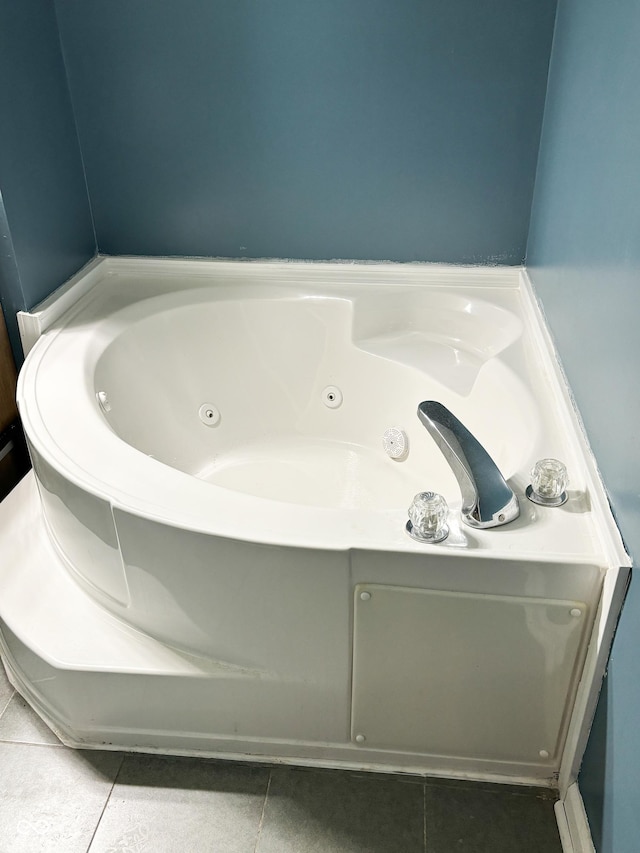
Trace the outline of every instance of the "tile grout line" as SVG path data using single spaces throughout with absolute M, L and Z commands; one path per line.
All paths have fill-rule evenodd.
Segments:
M 59 739 L 54 731 L 53 733 L 57 741 L 55 743 L 39 740 L 22 740 L 18 737 L 5 737 L 0 732 L 0 743 L 15 744 L 27 746 L 63 748 L 67 748 Z M 21 702 L 27 703 L 23 696 L 14 688 L 10 697 L 4 707 L 0 711 L 0 721 L 2 719 L 12 703 Z M 39 723 L 43 723 L 49 732 L 52 732 L 45 723 L 29 708 L 29 709 L 36 717 Z
M 7 709 L 14 698 L 16 694 L 16 691 L 14 687 L 13 690 L 11 694 L 5 704 L 0 711 L 0 718 L 1 718 Z
M 423 784 L 423 843 L 424 853 L 427 853 L 427 826 L 426 791 L 427 787 L 426 784 Z
M 50 748 L 58 750 L 66 750 L 71 748 L 60 742 L 58 743 L 47 743 L 39 741 L 34 741 L 14 739 L 15 738 L 9 739 L 0 736 L 0 743 L 7 744 L 14 744 L 20 746 L 25 746 L 39 748 Z
M 92 845 L 110 799 L 122 768 L 126 756 L 123 753 L 121 762 L 115 775 L 104 804 L 88 845 L 86 853 L 90 853 L 90 849 Z
M 257 853 L 264 821 L 265 812 L 272 778 L 272 771 L 270 768 L 265 795 L 261 815 L 260 817 L 254 850 L 254 853 Z
M 0 718 L 1 718 L 16 693 L 16 689 L 11 683 L 6 673 L 6 667 L 4 666 L 4 662 L 0 657 L 0 676 L 6 683 L 11 690 L 10 694 L 4 706 L 0 711 Z

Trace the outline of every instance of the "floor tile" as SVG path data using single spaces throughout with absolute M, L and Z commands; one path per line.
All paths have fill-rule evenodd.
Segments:
M 498 793 L 479 789 L 426 785 L 425 790 L 426 818 L 426 853 L 451 853 L 455 851 L 471 853 L 562 853 L 552 800 L 510 793 Z
M 14 689 L 7 678 L 4 667 L 0 661 L 0 716 L 1 716 L 14 692 Z
M 423 785 L 403 783 L 395 779 L 366 778 L 348 773 L 277 769 L 272 774 L 257 853 L 400 853 L 424 853 Z
M 192 853 L 254 853 L 269 775 L 269 769 L 201 760 L 138 755 L 127 755 L 90 849 L 91 853 L 173 853 L 180 850 Z
M 0 853 L 85 853 L 108 797 L 122 759 L 119 753 L 83 752 L 68 749 L 12 743 L 0 743 Z
M 8 704 L 0 719 L 0 741 L 5 741 L 35 744 L 57 745 L 61 747 L 61 743 L 56 736 L 18 693 L 15 693 Z

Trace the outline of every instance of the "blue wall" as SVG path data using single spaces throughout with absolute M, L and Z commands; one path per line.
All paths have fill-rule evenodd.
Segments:
M 528 251 L 528 266 L 544 306 L 627 545 L 636 559 L 640 553 L 640 191 L 640 6 L 636 0 L 560 0 L 556 27 Z M 638 853 L 640 845 L 640 588 L 632 584 L 614 646 L 614 651 L 580 779 L 581 788 L 599 853 Z
M 556 0 L 397 0 L 330 0 L 316 5 L 284 0 L 79 0 L 0 0 L 0 294 L 15 352 L 19 353 L 15 312 L 39 302 L 99 250 L 108 253 L 387 259 L 485 263 L 520 263 L 524 254 Z
M 80 152 L 62 58 L 54 7 L 51 0 L 0 0 L 0 292 L 14 351 L 19 352 L 15 312 L 39 302 L 95 254 L 95 241 Z
M 323 0 L 317 3 L 273 0 L 56 0 L 60 31 L 85 163 L 100 252 L 137 254 L 414 260 L 516 264 L 524 258 L 556 0 Z

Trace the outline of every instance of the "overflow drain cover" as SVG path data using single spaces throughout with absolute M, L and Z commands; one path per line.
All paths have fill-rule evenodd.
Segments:
M 404 431 L 395 427 L 388 429 L 384 432 L 382 442 L 385 453 L 392 459 L 401 459 L 405 458 L 408 452 L 408 437 Z

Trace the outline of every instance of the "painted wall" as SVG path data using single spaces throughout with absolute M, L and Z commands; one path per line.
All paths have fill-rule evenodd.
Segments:
M 542 300 L 622 531 L 632 555 L 640 556 L 640 378 L 640 87 L 640 5 L 634 0 L 560 0 L 556 27 L 528 251 L 528 266 Z M 636 853 L 640 847 L 640 737 L 637 730 L 640 711 L 640 584 L 631 585 L 580 780 L 598 853 Z
M 19 352 L 15 311 L 34 306 L 95 254 L 95 240 L 78 141 L 61 53 L 53 0 L 0 0 L 0 264 L 0 291 L 15 354 Z
M 524 256 L 556 0 L 324 0 L 318 3 L 279 0 L 56 0 L 60 31 L 86 169 L 100 252 L 137 254 L 414 260 L 515 264 Z

